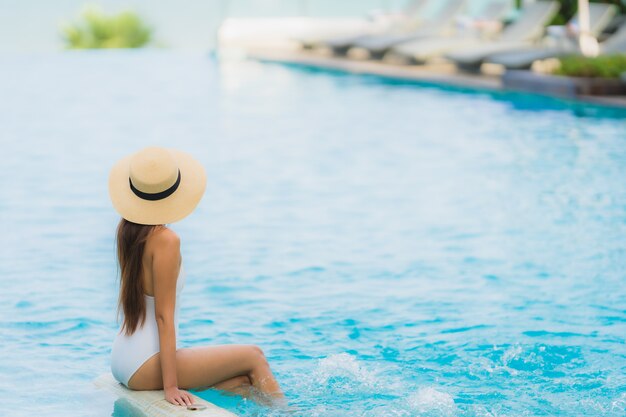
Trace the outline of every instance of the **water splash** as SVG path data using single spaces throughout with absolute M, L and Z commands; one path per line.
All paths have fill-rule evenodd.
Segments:
M 341 353 L 339 354 L 333 354 L 325 358 L 319 360 L 317 369 L 315 370 L 314 379 L 318 385 L 323 387 L 336 393 L 351 393 L 376 390 L 377 380 L 373 372 L 370 371 L 353 356 L 347 353 Z
M 450 394 L 438 390 L 432 387 L 422 387 L 415 393 L 408 398 L 407 402 L 411 410 L 417 412 L 421 416 L 437 417 L 452 416 L 458 411 L 453 398 Z

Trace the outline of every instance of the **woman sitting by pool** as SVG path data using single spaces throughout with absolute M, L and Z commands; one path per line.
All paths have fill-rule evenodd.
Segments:
M 111 356 L 111 367 L 114 377 L 128 388 L 135 390 L 164 390 L 166 401 L 178 405 L 191 405 L 194 399 L 185 389 L 202 389 L 211 387 L 247 396 L 256 389 L 260 393 L 258 400 L 269 403 L 284 402 L 284 396 L 261 349 L 254 345 L 220 345 L 177 349 L 179 298 L 184 282 L 179 236 L 165 225 L 182 219 L 192 212 L 202 197 L 206 183 L 205 169 L 193 158 L 184 152 L 151 147 L 123 159 L 114 166 L 109 176 L 109 191 L 113 205 L 122 217 L 117 230 L 117 253 L 121 274 L 118 313 L 122 310 L 123 322 L 113 344 Z

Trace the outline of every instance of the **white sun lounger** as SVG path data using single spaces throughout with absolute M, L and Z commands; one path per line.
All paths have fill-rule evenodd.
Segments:
M 558 11 L 560 5 L 555 1 L 537 1 L 530 4 L 524 8 L 520 17 L 517 21 L 504 29 L 500 37 L 495 41 L 478 41 L 472 45 L 463 45 L 458 48 L 454 48 L 451 52 L 444 54 L 446 58 L 452 61 L 461 69 L 473 71 L 480 69 L 484 59 L 489 55 L 531 45 L 541 39 L 545 30 L 545 26 L 549 23 Z
M 460 33 L 452 37 L 432 37 L 424 39 L 419 39 L 401 43 L 391 48 L 393 54 L 410 59 L 412 62 L 420 64 L 454 49 L 474 45 L 481 41 L 480 35 L 468 36 L 464 36 Z M 508 3 L 501 1 L 492 1 L 486 5 L 480 15 L 480 18 L 489 21 L 497 21 L 503 19 L 505 14 L 509 11 L 510 7 Z
M 361 42 L 367 42 L 373 40 L 377 40 L 394 39 L 399 36 L 405 37 L 407 34 L 418 33 L 425 35 L 437 33 L 446 28 L 455 15 L 462 6 L 465 0 L 430 0 L 429 5 L 432 3 L 443 2 L 443 6 L 439 3 L 437 13 L 428 19 L 418 15 L 408 21 L 395 23 L 385 30 L 374 34 L 364 34 L 357 36 L 342 37 L 331 39 L 324 43 L 325 47 L 330 48 L 335 55 L 341 55 L 346 54 L 349 49 Z
M 428 4 L 433 0 L 412 0 L 407 5 L 398 15 L 382 15 L 376 16 L 371 20 L 364 20 L 363 26 L 357 29 L 346 29 L 339 27 L 324 33 L 314 32 L 309 35 L 304 35 L 292 40 L 299 42 L 302 49 L 312 49 L 320 46 L 324 46 L 327 42 L 337 39 L 353 39 L 360 36 L 364 36 L 379 33 L 384 33 L 396 24 L 408 24 L 417 22 Z
M 437 15 L 430 21 L 423 24 L 416 30 L 405 33 L 390 34 L 369 36 L 358 39 L 350 46 L 361 48 L 367 50 L 372 58 L 380 58 L 396 44 L 412 40 L 426 38 L 439 35 L 443 35 L 450 30 L 451 25 L 464 7 L 467 2 L 464 0 L 448 0 L 440 9 Z
M 492 63 L 502 65 L 508 69 L 530 69 L 534 61 L 552 58 L 557 58 L 566 55 L 579 53 L 579 47 L 577 42 L 570 40 L 566 40 L 566 42 L 553 46 L 547 45 L 534 45 L 505 52 L 490 55 L 484 59 L 484 62 Z M 609 24 L 618 11 L 616 5 L 592 3 L 589 5 L 590 19 L 590 32 L 594 37 L 598 37 Z M 573 20 L 578 20 L 576 16 Z

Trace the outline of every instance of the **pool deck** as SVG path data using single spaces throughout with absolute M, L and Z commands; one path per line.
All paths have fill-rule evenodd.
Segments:
M 357 74 L 372 75 L 394 80 L 403 80 L 421 83 L 479 90 L 502 91 L 513 90 L 503 86 L 502 79 L 502 67 L 487 68 L 481 73 L 467 73 L 456 70 L 456 66 L 444 60 L 426 65 L 409 65 L 393 61 L 379 61 L 366 59 L 368 55 L 351 54 L 350 58 L 334 56 L 322 48 L 308 50 L 300 48 L 300 39 L 319 36 L 320 33 L 347 34 L 367 30 L 373 25 L 370 19 L 354 17 L 350 18 L 275 17 L 274 18 L 226 18 L 219 29 L 217 37 L 219 53 L 227 51 L 263 62 L 271 62 Z M 626 96 L 560 96 L 553 94 L 552 96 L 575 102 L 581 102 L 626 109 Z M 541 95 L 551 95 L 540 88 Z
M 412 81 L 425 83 L 483 90 L 504 91 L 500 75 L 496 74 L 492 75 L 482 73 L 478 74 L 465 73 L 457 71 L 454 65 L 446 63 L 423 65 L 401 65 L 385 62 L 328 56 L 315 51 L 299 50 L 282 50 L 275 48 L 271 49 L 251 49 L 246 52 L 246 57 L 264 62 L 272 62 L 338 71 L 356 74 L 374 75 L 391 79 Z M 570 99 L 595 104 L 613 107 L 626 108 L 626 96 L 578 96 Z

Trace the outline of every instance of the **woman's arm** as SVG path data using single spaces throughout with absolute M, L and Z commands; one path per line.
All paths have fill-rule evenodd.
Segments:
M 179 271 L 180 259 L 180 240 L 174 232 L 167 228 L 156 232 L 152 266 L 155 303 L 155 314 L 159 332 L 160 356 L 164 391 L 166 399 L 173 404 L 188 405 L 194 403 L 189 394 L 184 391 L 178 389 L 176 363 L 176 338 L 174 317 L 176 297 L 176 285 Z

